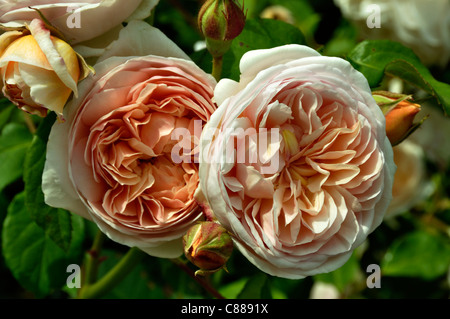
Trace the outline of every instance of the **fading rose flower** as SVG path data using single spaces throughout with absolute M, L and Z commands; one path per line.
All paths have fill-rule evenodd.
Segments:
M 361 36 L 367 39 L 388 39 L 399 42 L 412 49 L 421 59 L 426 65 L 438 65 L 442 67 L 446 66 L 450 60 L 450 2 L 447 0 L 405 0 L 401 1 L 381 0 L 334 0 L 334 3 L 341 9 L 343 16 L 353 22 L 358 29 Z M 380 9 L 380 14 L 381 24 L 380 28 L 369 28 L 367 25 L 367 20 L 374 12 L 374 4 Z
M 52 25 L 56 28 L 64 35 L 66 40 L 72 45 L 83 41 L 89 40 L 104 34 L 118 26 L 127 19 L 144 19 L 149 16 L 151 11 L 157 4 L 160 0 L 81 0 L 77 1 L 27 0 L 0 0 L 0 24 L 6 27 L 15 28 L 23 26 L 36 18 L 39 18 L 39 14 L 35 9 L 39 10 Z
M 280 5 L 274 5 L 266 7 L 262 12 L 261 11 L 260 17 L 264 19 L 271 19 L 280 20 L 293 25 L 296 23 L 295 19 L 291 11 L 285 7 Z
M 70 45 L 58 38 L 51 35 L 41 20 L 35 19 L 30 24 L 28 28 L 23 31 L 10 31 L 0 35 L 0 74 L 3 94 L 22 110 L 44 117 L 48 111 L 55 111 L 58 115 L 62 116 L 64 106 L 72 93 L 77 94 L 77 83 L 82 73 L 83 66 L 75 52 Z
M 139 57 L 112 57 L 96 65 L 96 74 L 79 84 L 79 97 L 68 104 L 65 123 L 55 123 L 50 134 L 42 187 L 47 205 L 67 209 L 95 222 L 104 233 L 117 242 L 130 246 L 135 246 L 152 255 L 162 257 L 176 257 L 182 254 L 182 237 L 188 228 L 203 216 L 193 196 L 198 184 L 198 165 L 194 163 L 175 164 L 171 158 L 171 150 L 177 142 L 171 135 L 175 129 L 182 128 L 192 132 L 195 120 L 208 121 L 215 108 L 212 99 L 215 80 L 175 50 L 175 58 L 150 55 Z M 147 26 L 152 32 L 152 44 L 157 50 L 162 47 L 173 47 L 173 43 L 156 29 Z M 128 42 L 125 38 L 122 44 L 124 50 L 128 50 Z M 149 33 L 142 33 L 141 41 L 149 37 Z
M 372 97 L 367 80 L 346 61 L 338 58 L 321 56 L 315 51 L 305 46 L 288 45 L 267 50 L 258 50 L 245 53 L 240 62 L 241 78 L 239 83 L 231 80 L 221 80 L 215 90 L 215 98 L 219 106 L 203 130 L 200 148 L 200 188 L 211 208 L 219 222 L 230 231 L 238 248 L 251 262 L 263 271 L 272 275 L 294 279 L 334 270 L 343 265 L 351 254 L 382 221 L 391 198 L 392 182 L 395 169 L 391 146 L 386 136 L 384 116 Z M 278 131 L 280 144 L 273 143 L 271 138 L 266 139 L 266 151 L 254 158 L 256 151 L 255 143 L 265 130 Z M 254 133 L 245 144 L 241 137 L 231 132 L 253 129 Z M 278 170 L 269 174 L 262 171 L 277 156 Z M 245 160 L 231 155 L 245 152 Z
M 391 218 L 407 211 L 423 200 L 433 192 L 434 188 L 432 183 L 427 174 L 425 163 L 425 154 L 421 146 L 414 142 L 408 139 L 393 148 L 394 152 L 394 160 L 397 165 L 397 170 L 394 175 L 393 192 L 392 190 L 393 198 L 387 211 L 386 218 Z

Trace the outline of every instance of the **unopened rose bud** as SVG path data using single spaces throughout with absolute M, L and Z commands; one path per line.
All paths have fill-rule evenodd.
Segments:
M 45 117 L 48 111 L 55 111 L 62 119 L 63 109 L 72 92 L 77 93 L 77 83 L 84 75 L 84 65 L 81 59 L 68 43 L 52 35 L 42 20 L 34 19 L 26 29 L 6 32 L 0 36 L 0 72 L 2 91 L 7 98 L 21 109 L 32 114 Z
M 413 103 L 411 97 L 407 95 L 393 93 L 389 92 L 379 91 L 373 93 L 373 97 L 382 110 L 385 115 L 386 123 L 386 133 L 392 145 L 396 145 L 400 143 L 404 140 L 422 124 L 423 120 L 418 123 L 414 123 L 415 118 L 421 109 L 421 105 Z
M 232 40 L 238 36 L 242 31 L 245 25 L 246 17 L 241 7 L 233 0 L 208 0 L 202 7 L 198 16 L 198 22 L 200 30 L 205 37 L 207 47 L 210 53 L 215 57 L 223 56 L 230 48 Z
M 233 243 L 231 237 L 225 229 L 219 224 L 215 222 L 201 222 L 191 227 L 183 238 L 184 252 L 187 259 L 195 265 L 200 268 L 200 272 L 212 272 L 217 271 L 223 268 L 230 257 L 233 250 Z

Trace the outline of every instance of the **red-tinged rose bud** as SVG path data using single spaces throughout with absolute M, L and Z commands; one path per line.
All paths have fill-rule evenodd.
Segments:
M 200 30 L 205 37 L 207 47 L 209 51 L 214 57 L 218 57 L 222 56 L 227 52 L 231 45 L 232 40 L 238 36 L 242 31 L 245 25 L 246 18 L 242 8 L 233 0 L 209 0 L 204 3 L 198 15 L 198 22 Z
M 191 227 L 183 238 L 184 252 L 187 259 L 201 269 L 196 273 L 214 272 L 224 268 L 233 250 L 233 243 L 231 237 L 225 229 L 219 224 L 215 222 L 201 222 Z
M 412 102 L 412 98 L 407 95 L 391 93 L 391 92 L 378 91 L 373 93 L 373 97 L 382 110 L 385 115 L 386 123 L 386 133 L 392 145 L 396 145 L 400 143 L 404 140 L 423 123 L 423 119 L 420 123 L 414 123 L 414 119 L 421 109 L 421 106 Z

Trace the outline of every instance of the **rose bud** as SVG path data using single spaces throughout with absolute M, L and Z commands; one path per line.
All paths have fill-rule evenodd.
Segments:
M 2 91 L 4 95 L 22 110 L 43 117 L 47 115 L 48 110 L 57 112 L 61 119 L 64 107 L 72 92 L 77 95 L 77 83 L 82 72 L 83 64 L 77 54 L 68 43 L 52 35 L 42 20 L 34 19 L 27 28 L 15 31 L 8 31 L 0 36 L 0 71 Z
M 200 29 L 206 40 L 206 44 L 209 51 L 214 57 L 218 57 L 222 56 L 227 52 L 231 45 L 232 40 L 238 36 L 242 31 L 245 25 L 246 17 L 241 7 L 232 0 L 207 0 L 200 10 L 198 17 L 198 24 Z
M 195 273 L 214 272 L 224 268 L 233 250 L 233 243 L 231 237 L 225 229 L 219 224 L 215 222 L 201 222 L 191 227 L 183 238 L 184 252 L 187 259 L 201 269 Z
M 414 123 L 415 115 L 421 111 L 421 105 L 413 103 L 411 97 L 407 95 L 380 91 L 373 93 L 374 99 L 380 107 L 385 115 L 386 123 L 386 133 L 392 145 L 397 145 L 407 138 L 411 134 L 423 123 L 423 120 L 418 123 Z

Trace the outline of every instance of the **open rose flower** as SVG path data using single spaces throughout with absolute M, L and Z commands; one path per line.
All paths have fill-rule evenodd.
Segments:
M 95 66 L 96 74 L 80 83 L 79 97 L 68 104 L 66 114 L 67 122 L 54 124 L 49 138 L 47 156 L 42 185 L 46 202 L 52 206 L 65 208 L 95 222 L 104 233 L 117 242 L 126 245 L 140 248 L 151 255 L 162 257 L 175 257 L 182 254 L 182 237 L 190 226 L 203 216 L 193 196 L 198 184 L 198 164 L 192 163 L 177 164 L 172 159 L 172 150 L 178 141 L 172 138 L 172 132 L 177 129 L 186 129 L 194 135 L 194 121 L 207 122 L 215 109 L 212 99 L 215 80 L 204 72 L 182 54 L 175 52 L 175 58 L 152 55 L 137 57 L 114 57 L 107 59 Z M 173 43 L 154 28 L 147 26 L 154 34 L 143 33 L 141 40 L 151 38 L 156 49 L 173 47 Z M 126 50 L 129 42 L 125 38 L 121 45 Z
M 395 170 L 391 145 L 386 137 L 384 116 L 374 100 L 366 79 L 345 60 L 322 56 L 308 47 L 297 45 L 288 45 L 271 49 L 251 51 L 245 54 L 240 61 L 241 78 L 239 83 L 226 79 L 219 82 L 215 90 L 215 97 L 219 106 L 204 129 L 201 140 L 200 185 L 199 200 L 204 196 L 219 222 L 231 232 L 238 248 L 249 260 L 263 271 L 272 275 L 294 279 L 334 270 L 343 265 L 353 252 L 382 221 L 391 197 L 393 175 Z
M 77 94 L 77 84 L 83 73 L 83 64 L 71 46 L 62 40 L 52 35 L 41 19 L 34 19 L 26 30 L 20 31 L 10 31 L 0 35 L 0 75 L 3 94 L 16 105 L 23 110 L 43 117 L 47 115 L 48 110 L 55 111 L 58 115 L 62 116 L 64 106 L 72 93 Z
M 95 38 L 104 34 L 118 26 L 127 19 L 144 19 L 149 16 L 151 11 L 159 0 L 84 0 L 74 1 L 68 0 L 64 1 L 46 0 L 0 0 L 0 24 L 10 28 L 20 27 L 39 17 L 39 13 L 35 9 L 39 10 L 48 21 L 63 34 L 66 40 L 72 45 L 77 43 Z

